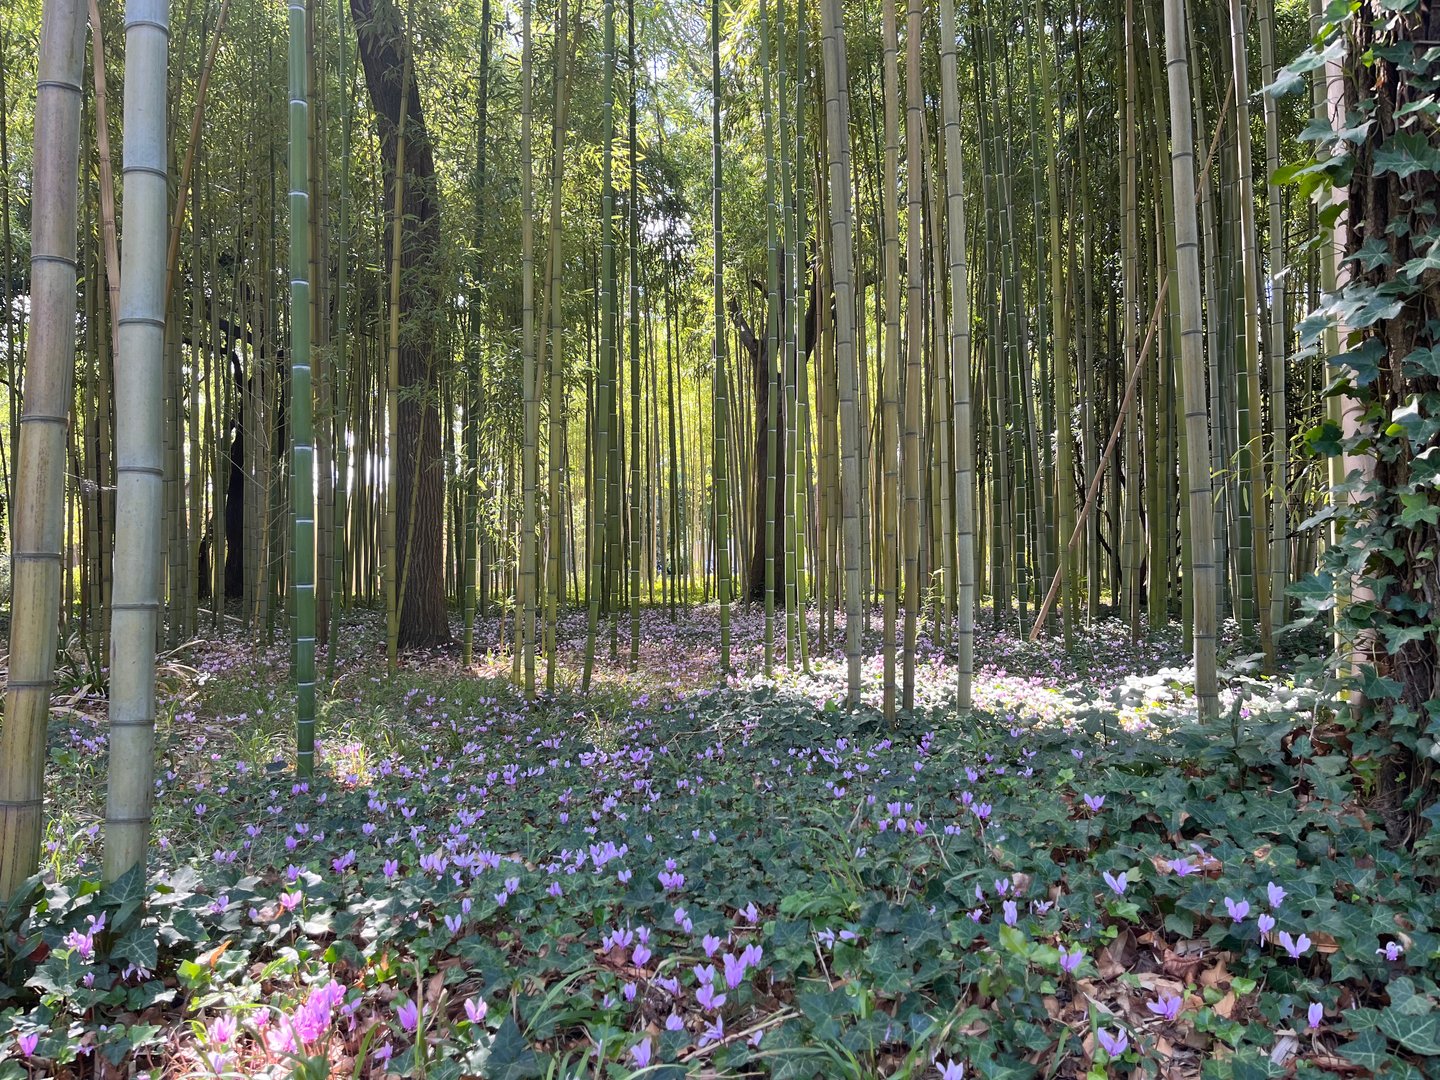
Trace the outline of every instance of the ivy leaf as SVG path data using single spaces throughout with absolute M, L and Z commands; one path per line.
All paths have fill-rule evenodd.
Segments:
M 158 945 L 154 929 L 141 926 L 137 926 L 122 938 L 112 950 L 110 955 L 112 962 L 124 962 L 153 972 L 158 965 Z
M 1390 425 L 1386 428 L 1386 434 L 1393 437 L 1404 435 L 1410 442 L 1418 444 L 1425 442 L 1436 426 L 1436 422 L 1422 413 L 1419 395 L 1412 395 L 1407 403 L 1396 408 L 1392 414 Z
M 1316 455 L 1322 457 L 1334 457 L 1343 453 L 1343 432 L 1339 424 L 1329 418 L 1306 431 L 1304 437 L 1305 444 Z
M 1415 283 L 1426 271 L 1435 270 L 1440 270 L 1440 243 L 1431 244 L 1424 255 L 1410 260 L 1403 265 L 1401 272 L 1410 282 Z
M 1440 377 L 1440 345 L 1427 348 L 1419 347 L 1402 359 L 1402 363 L 1406 376 L 1413 378 L 1418 378 L 1427 375 Z M 1440 269 L 1440 260 L 1435 265 Z
M 1431 447 L 1415 457 L 1412 464 L 1411 482 L 1417 486 L 1440 486 L 1440 447 Z
M 1361 668 L 1362 680 L 1362 693 L 1367 700 L 1397 699 L 1403 690 L 1402 684 L 1395 680 L 1380 676 L 1372 665 L 1366 665 Z
M 1429 1057 L 1440 1056 L 1440 1015 L 1431 1010 L 1419 1015 L 1409 1009 L 1392 1006 L 1381 1012 L 1378 1025 L 1381 1032 L 1413 1053 Z
M 1385 1037 L 1379 1031 L 1369 1030 L 1361 1033 L 1357 1038 L 1338 1048 L 1339 1055 L 1367 1070 L 1378 1071 L 1388 1057 Z
M 1424 494 L 1401 494 L 1402 509 L 1400 517 L 1401 523 L 1405 528 L 1413 528 L 1422 523 L 1432 525 L 1440 523 L 1440 505 L 1433 504 Z
M 505 1018 L 490 1042 L 483 1075 L 499 1080 L 531 1080 L 541 1075 L 540 1063 L 536 1054 L 526 1043 L 512 1015 Z
M 1332 357 L 1329 361 L 1332 365 L 1350 370 L 1353 374 L 1356 385 L 1360 387 L 1368 386 L 1378 379 L 1380 372 L 1379 362 L 1385 355 L 1384 345 L 1376 338 L 1368 338 L 1361 345 Z
M 1440 171 L 1440 151 L 1432 146 L 1423 134 L 1416 132 L 1398 132 L 1376 151 L 1374 161 L 1374 176 L 1379 176 L 1392 173 L 1402 179 L 1423 172 Z
M 1391 282 L 1381 286 L 1356 285 L 1349 288 L 1332 302 L 1331 311 L 1343 324 L 1353 328 L 1363 328 L 1396 318 L 1403 308 L 1410 289 L 1402 283 Z
M 146 891 L 146 884 L 143 867 L 138 865 L 104 888 L 99 901 L 116 912 L 110 924 L 112 929 L 118 930 L 124 927 L 139 909 L 145 897 Z
M 1379 267 L 1391 265 L 1394 261 L 1388 244 L 1378 236 L 1370 235 L 1355 253 L 1346 257 L 1343 262 L 1355 261 L 1362 265 L 1366 271 L 1372 271 Z

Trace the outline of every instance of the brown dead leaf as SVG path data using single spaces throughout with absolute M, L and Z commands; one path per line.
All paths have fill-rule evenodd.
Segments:
M 1237 1004 L 1236 996 L 1233 991 L 1229 991 L 1213 1006 L 1215 1012 L 1227 1020 L 1232 1018 Z
M 1122 932 L 1100 952 L 1097 965 L 1103 979 L 1112 979 L 1130 970 L 1136 959 L 1135 938 L 1129 929 Z
M 1227 987 L 1232 979 L 1232 975 L 1228 972 L 1227 963 L 1231 956 L 1227 951 L 1215 955 L 1215 964 L 1200 972 L 1198 979 L 1199 985 L 1206 988 L 1216 988 Z
M 1317 931 L 1310 935 L 1317 952 L 1321 954 L 1333 954 L 1339 952 L 1339 945 L 1334 936 L 1324 932 Z

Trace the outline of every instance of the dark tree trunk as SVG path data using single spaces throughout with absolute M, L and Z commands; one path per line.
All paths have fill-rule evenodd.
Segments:
M 738 301 L 732 298 L 729 305 L 730 314 L 750 362 L 755 408 L 753 467 L 751 472 L 752 504 L 756 509 L 751 533 L 745 597 L 752 601 L 763 601 L 765 592 L 765 514 L 767 482 L 771 471 L 768 431 L 769 402 L 772 388 L 769 376 L 768 340 L 760 339 L 741 313 Z M 783 604 L 786 597 L 784 527 L 787 498 L 783 465 L 786 460 L 787 428 L 786 404 L 783 394 L 784 369 L 780 371 L 782 396 L 777 404 L 776 479 L 773 528 L 776 568 L 774 578 L 778 602 Z M 815 295 L 812 283 L 806 317 L 806 357 L 810 357 L 814 346 Z M 786 303 L 783 291 L 780 298 L 782 311 Z
M 1440 173 L 1429 164 L 1411 169 L 1404 154 L 1434 153 L 1434 124 L 1412 111 L 1432 93 L 1433 64 L 1425 75 L 1420 59 L 1440 38 L 1440 4 L 1431 2 L 1400 15 L 1375 0 L 1364 0 L 1350 22 L 1354 35 L 1345 73 L 1345 106 L 1373 124 L 1367 138 L 1353 150 L 1346 237 L 1347 254 L 1384 252 L 1387 257 L 1350 259 L 1347 291 L 1379 289 L 1382 300 L 1403 300 L 1393 317 L 1377 320 L 1365 335 L 1382 346 L 1370 353 L 1377 368 L 1374 380 L 1351 392 L 1360 405 L 1353 433 L 1369 440 L 1359 446 L 1374 467 L 1374 482 L 1355 507 L 1373 542 L 1362 549 L 1365 587 L 1375 592 L 1373 606 L 1357 593 L 1350 617 L 1364 627 L 1360 659 L 1399 685 L 1398 696 L 1367 702 L 1378 713 L 1377 742 L 1357 749 L 1361 755 L 1381 758 L 1376 807 L 1393 843 L 1412 843 L 1426 831 L 1426 810 L 1436 799 L 1434 739 L 1420 734 L 1434 722 L 1440 697 L 1440 644 L 1433 612 L 1440 606 L 1436 559 L 1440 538 L 1435 487 L 1428 479 L 1440 440 L 1439 379 L 1433 357 L 1440 355 L 1440 270 L 1421 267 L 1440 218 Z
M 449 642 L 450 633 L 444 588 L 443 527 L 443 466 L 437 392 L 436 330 L 444 314 L 435 305 L 440 228 L 433 146 L 424 122 L 413 64 L 403 90 L 405 105 L 405 162 L 400 295 L 400 399 L 397 444 L 398 568 L 404 591 L 400 616 L 399 643 L 402 648 L 422 648 Z M 392 0 L 350 0 L 367 87 L 380 131 L 387 206 L 393 207 L 397 129 L 400 119 L 406 43 L 401 15 Z

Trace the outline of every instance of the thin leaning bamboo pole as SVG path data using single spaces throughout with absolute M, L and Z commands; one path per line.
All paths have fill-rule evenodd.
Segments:
M 0 897 L 9 900 L 38 867 L 41 842 L 46 739 L 61 590 L 67 428 L 74 383 L 79 159 L 85 19 L 83 0 L 47 0 L 43 8 L 37 70 L 33 212 L 31 238 L 31 311 L 29 351 L 15 471 L 15 503 L 12 507 L 12 616 L 5 721 L 0 730 Z
M 128 0 L 126 7 L 125 145 L 124 149 L 125 241 L 122 248 L 120 337 L 116 352 L 116 415 L 125 421 L 117 425 L 115 566 L 111 625 L 110 758 L 103 875 L 109 881 L 144 863 L 151 814 L 155 701 L 155 666 L 163 550 L 163 419 L 160 409 L 164 370 L 166 288 L 163 244 L 168 197 L 166 98 L 168 37 L 166 0 Z
M 1127 412 L 1134 399 L 1137 382 L 1150 354 L 1170 284 L 1168 276 L 1161 282 L 1142 346 L 1130 370 L 1114 426 L 1091 479 L 1084 506 L 1066 544 L 1065 553 L 1073 551 L 1084 531 L 1084 521 L 1091 511 L 1102 483 L 1103 477 L 1122 430 L 1126 428 Z M 1032 642 L 1038 639 L 1061 585 L 1061 572 L 1057 568 L 1029 635 Z

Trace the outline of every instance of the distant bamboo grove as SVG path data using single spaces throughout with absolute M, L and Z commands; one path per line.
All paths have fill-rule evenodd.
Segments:
M 342 612 L 365 610 L 384 623 L 391 672 L 404 650 L 456 645 L 467 665 L 481 651 L 507 651 L 525 694 L 592 683 L 596 664 L 637 665 L 643 609 L 681 620 L 694 605 L 718 605 L 722 667 L 731 668 L 731 613 L 743 604 L 764 612 L 764 671 L 844 654 L 855 704 L 867 649 L 881 652 L 884 713 L 912 708 L 923 642 L 959 655 L 958 708 L 969 709 L 976 634 L 991 626 L 1072 639 L 1088 621 L 1114 615 L 1139 636 L 1178 620 L 1194 653 L 1200 710 L 1217 709 L 1215 642 L 1222 619 L 1271 664 L 1291 582 L 1312 570 L 1327 536 L 1304 527 L 1339 479 L 1295 445 L 1334 405 L 1320 359 L 1292 360 L 1299 321 L 1342 271 L 1320 207 L 1272 183 L 1314 117 L 1328 121 L 1334 72 L 1318 66 L 1312 96 L 1271 97 L 1277 67 L 1306 45 L 1317 10 L 1272 0 L 1113 0 L 1082 6 L 1039 0 L 956 8 L 952 0 L 445 0 L 164 1 L 20 0 L 0 15 L 0 343 L 6 375 L 3 533 L 13 561 L 10 678 L 0 750 L 0 896 L 36 865 L 48 696 L 58 646 L 109 676 L 112 731 L 107 876 L 143 862 L 149 815 L 156 651 L 223 632 L 294 644 L 300 774 L 313 768 L 315 700 L 327 692 Z M 585 613 L 578 656 L 560 623 L 569 611 Z

